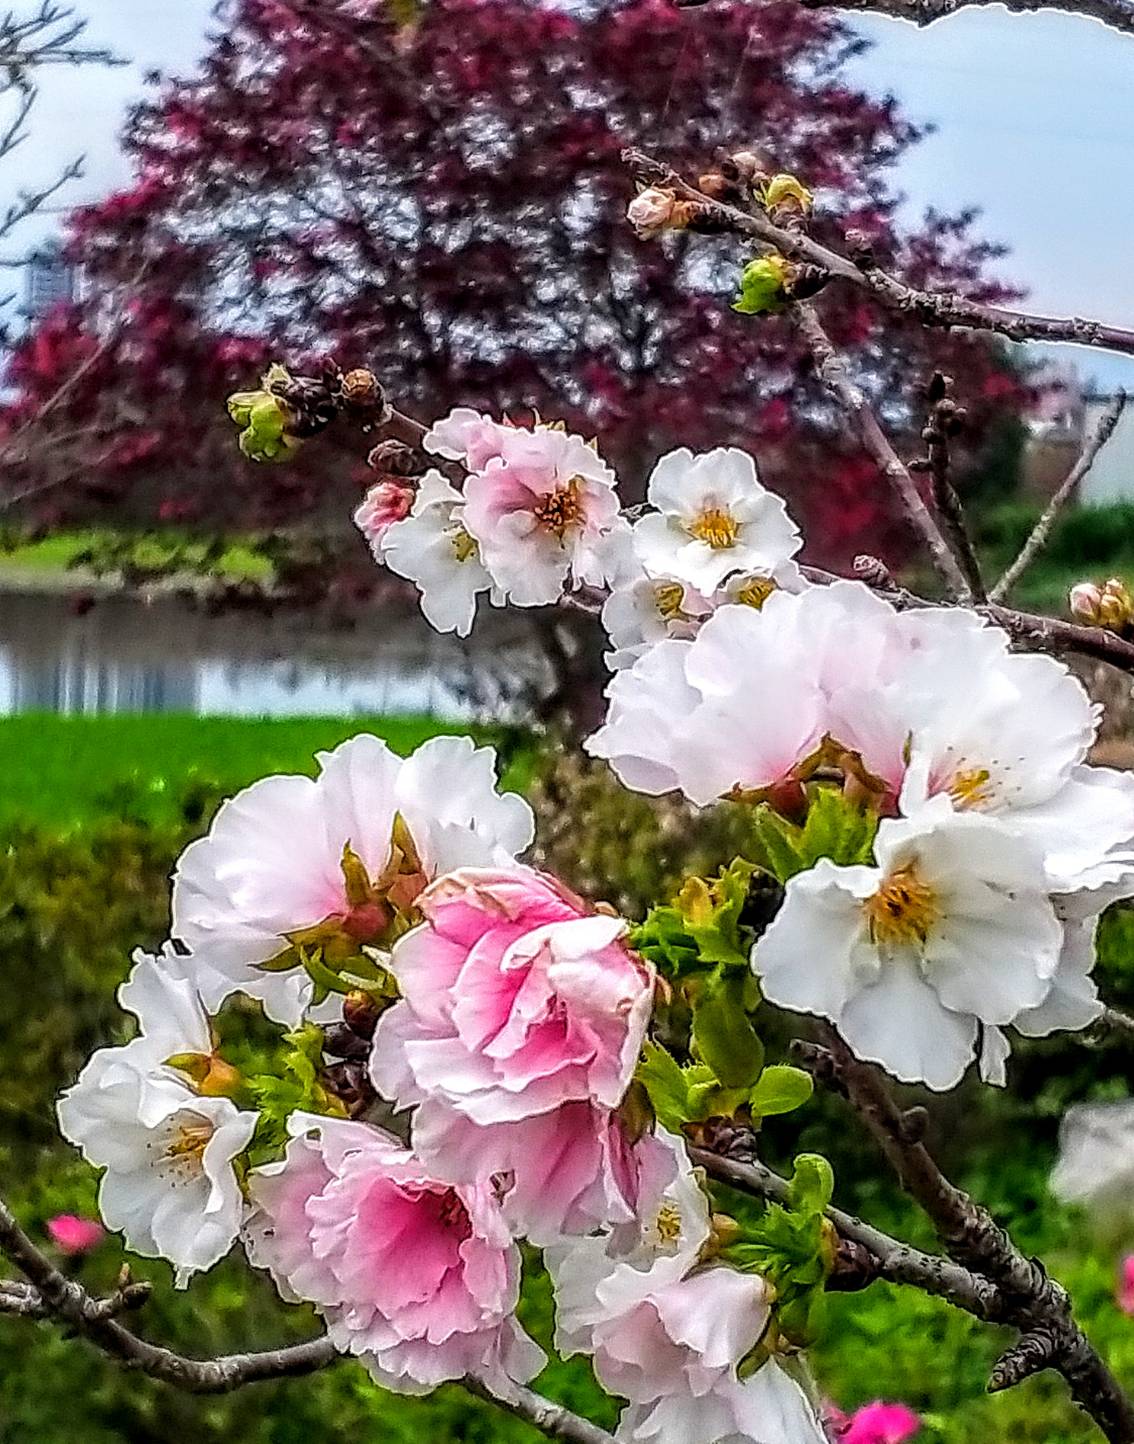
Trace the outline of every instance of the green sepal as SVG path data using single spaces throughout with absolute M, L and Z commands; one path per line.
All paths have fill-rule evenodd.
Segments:
M 740 291 L 731 309 L 743 314 L 754 315 L 777 312 L 786 303 L 785 283 L 790 273 L 790 263 L 780 254 L 771 254 L 754 259 L 745 266 L 740 279 Z

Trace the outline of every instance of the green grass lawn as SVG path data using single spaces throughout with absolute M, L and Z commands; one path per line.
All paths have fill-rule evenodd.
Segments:
M 75 559 L 84 552 L 93 549 L 98 552 L 122 540 L 120 533 L 102 530 L 82 530 L 56 533 L 36 541 L 10 543 L 0 549 L 0 579 L 23 580 L 61 580 L 70 575 L 82 578 L 94 574 L 88 567 L 75 565 Z M 163 566 L 175 550 L 184 549 L 185 574 L 192 574 L 194 564 L 203 556 L 206 547 L 173 531 L 139 534 L 130 548 L 130 561 L 140 568 Z M 235 543 L 227 548 L 213 567 L 215 574 L 230 580 L 270 581 L 273 574 L 272 564 L 248 545 Z
M 375 732 L 403 754 L 439 731 L 458 733 L 474 730 L 424 717 L 259 719 L 255 718 L 200 718 L 181 714 L 65 717 L 40 713 L 0 718 L 0 750 L 4 779 L 0 792 L 0 821 L 71 825 L 94 820 L 128 800 L 131 811 L 159 819 L 168 814 L 194 780 L 230 793 L 272 772 L 315 772 L 314 752 L 332 747 L 361 731 Z M 523 760 L 517 758 L 508 781 L 523 781 Z

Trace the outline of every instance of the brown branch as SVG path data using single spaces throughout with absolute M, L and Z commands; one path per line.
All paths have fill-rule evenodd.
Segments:
M 480 1380 L 470 1376 L 462 1381 L 464 1387 L 482 1400 L 523 1418 L 550 1438 L 568 1441 L 568 1444 L 615 1444 L 613 1436 L 603 1429 L 569 1410 L 520 1385 L 511 1384 L 507 1397 L 501 1397 L 486 1387 Z
M 896 493 L 911 524 L 920 532 L 928 547 L 934 564 L 954 600 L 971 600 L 970 588 L 953 552 L 922 498 L 912 474 L 895 452 L 861 390 L 853 381 L 844 360 L 836 350 L 809 303 L 799 302 L 791 306 L 791 315 L 810 351 L 820 378 L 855 426 L 864 447 Z
M 195 1360 L 144 1341 L 116 1321 L 115 1315 L 140 1305 L 149 1294 L 149 1285 L 125 1283 L 107 1299 L 96 1299 L 77 1283 L 63 1275 L 22 1229 L 6 1204 L 0 1199 L 0 1251 L 26 1276 L 28 1284 L 0 1281 L 0 1314 L 63 1323 L 124 1365 L 189 1393 L 212 1394 L 231 1392 L 250 1383 L 306 1375 L 325 1368 L 341 1357 L 325 1336 L 280 1349 Z M 573 1444 L 615 1444 L 608 1432 L 522 1386 L 512 1385 L 507 1398 L 500 1398 L 474 1377 L 462 1382 L 473 1393 L 522 1418 L 549 1436 Z
M 811 263 L 833 277 L 870 292 L 884 308 L 916 319 L 926 326 L 982 330 L 1015 340 L 1074 344 L 1134 355 L 1134 331 L 1089 319 L 1039 316 L 980 303 L 952 291 L 918 290 L 878 267 L 866 246 L 859 247 L 850 259 L 802 233 L 777 225 L 762 214 L 749 214 L 734 206 L 708 198 L 669 166 L 632 147 L 622 152 L 622 158 L 636 176 L 647 183 L 671 189 L 682 198 L 695 201 L 707 229 L 742 234 L 772 247 L 791 258 Z
M 931 476 L 935 509 L 975 602 L 984 602 L 986 594 L 981 568 L 970 537 L 962 505 L 952 479 L 951 439 L 963 429 L 964 411 L 957 406 L 951 395 L 952 379 L 936 372 L 929 383 L 930 411 L 922 436 L 926 444 L 926 455 L 920 465 Z
M 1041 1368 L 1051 1367 L 1063 1376 L 1076 1403 L 1096 1422 L 1111 1444 L 1130 1444 L 1134 1439 L 1134 1406 L 1072 1317 L 1069 1297 L 1038 1260 L 1026 1258 L 988 1212 L 945 1177 L 905 1115 L 893 1100 L 880 1069 L 857 1058 L 830 1025 L 822 1025 L 823 1046 L 804 1045 L 799 1049 L 802 1059 L 821 1081 L 835 1086 L 845 1096 L 862 1119 L 903 1186 L 928 1215 L 949 1255 L 958 1263 L 983 1275 L 1000 1289 L 1000 1321 L 1017 1327 L 1021 1336 L 994 1369 L 989 1388 L 1003 1388 Z
M 921 1252 L 851 1215 L 832 1207 L 827 1210 L 827 1217 L 833 1223 L 841 1241 L 856 1251 L 856 1262 L 861 1270 L 858 1288 L 877 1280 L 915 1287 L 929 1294 L 940 1297 L 983 1320 L 996 1320 L 1001 1306 L 998 1288 L 987 1279 L 949 1259 Z M 717 1139 L 710 1140 L 714 1147 L 691 1147 L 691 1158 L 714 1178 L 754 1197 L 783 1203 L 788 1197 L 789 1182 L 755 1157 L 755 1137 L 750 1130 L 739 1130 L 723 1149 Z
M 1015 559 L 1008 567 L 990 592 L 990 600 L 995 603 L 1006 597 L 1043 548 L 1061 511 L 1073 497 L 1101 451 L 1110 439 L 1126 406 L 1126 393 L 1120 389 L 1099 419 L 1070 472 L 1053 495 Z
M 1134 34 L 1134 7 L 1126 0 L 802 0 L 804 7 L 812 9 L 831 8 L 859 13 L 877 13 L 925 27 L 969 8 L 983 8 L 995 3 L 1016 14 L 1043 12 L 1079 15 L 1096 20 L 1119 32 Z

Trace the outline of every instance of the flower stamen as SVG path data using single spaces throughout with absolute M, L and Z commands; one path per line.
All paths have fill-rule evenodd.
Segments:
M 868 921 L 872 941 L 876 944 L 885 943 L 901 945 L 924 944 L 932 927 L 939 917 L 937 898 L 933 890 L 919 878 L 913 865 L 899 869 L 884 880 L 878 891 L 863 902 L 863 909 Z
M 987 805 L 993 800 L 994 790 L 991 784 L 991 774 L 989 769 L 974 767 L 957 772 L 952 779 L 947 791 L 957 809 L 979 809 Z
M 704 509 L 686 528 L 691 536 L 706 543 L 714 550 L 722 550 L 730 548 L 735 545 L 739 531 L 739 524 L 729 511 L 711 506 Z
M 580 494 L 582 478 L 574 475 L 566 484 L 547 494 L 534 506 L 532 513 L 540 527 L 562 539 L 567 531 L 580 523 L 583 517 L 583 507 Z
M 479 550 L 477 542 L 465 528 L 458 523 L 448 530 L 448 534 L 455 558 L 459 563 L 463 563 L 477 556 Z
M 773 592 L 777 590 L 776 583 L 769 578 L 754 576 L 745 581 L 735 592 L 734 600 L 739 603 L 759 610 Z

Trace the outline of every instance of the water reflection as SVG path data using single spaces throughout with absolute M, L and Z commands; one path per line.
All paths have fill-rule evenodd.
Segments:
M 75 713 L 188 711 L 204 715 L 351 715 L 365 713 L 427 713 L 455 719 L 510 716 L 546 684 L 546 667 L 523 619 L 504 612 L 485 616 L 468 642 L 435 633 L 416 610 L 382 609 L 347 631 L 316 625 L 307 616 L 205 618 L 173 599 L 110 598 L 78 617 L 67 598 L 10 594 L 0 599 L 0 713 L 40 710 Z

